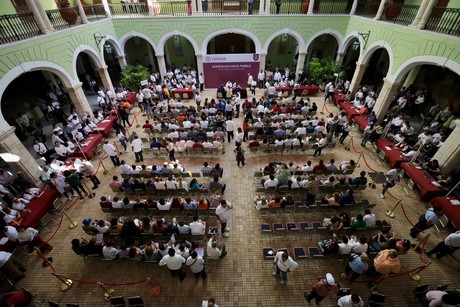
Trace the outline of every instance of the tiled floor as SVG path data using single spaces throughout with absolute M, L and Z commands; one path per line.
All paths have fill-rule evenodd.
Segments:
M 224 167 L 223 180 L 228 187 L 224 197 L 235 206 L 232 214 L 230 237 L 221 239 L 227 246 L 228 256 L 223 259 L 207 261 L 208 277 L 206 281 L 196 280 L 190 272 L 181 284 L 177 278 L 172 279 L 167 269 L 156 264 L 127 260 L 103 261 L 99 258 L 89 258 L 85 260 L 71 252 L 70 240 L 86 235 L 81 228 L 81 219 L 89 217 L 95 219 L 108 218 L 110 214 L 102 213 L 97 202 L 101 196 L 112 194 L 105 184 L 96 191 L 96 197 L 79 202 L 67 212 L 71 219 L 80 222 L 75 229 L 68 229 L 69 222 L 64 218 L 56 234 L 50 242 L 55 248 L 50 254 L 57 273 L 82 282 L 77 282 L 66 292 L 60 290 L 61 284 L 57 278 L 52 276 L 50 269 L 41 267 L 42 260 L 36 255 L 24 255 L 22 259 L 28 263 L 27 277 L 18 283 L 17 287 L 25 287 L 35 294 L 45 307 L 48 299 L 60 303 L 78 303 L 82 306 L 110 306 L 109 302 L 104 300 L 104 291 L 95 282 L 128 284 L 151 277 L 151 283 L 147 282 L 131 285 L 106 287 L 115 289 L 115 294 L 125 297 L 140 295 L 148 306 L 200 306 L 202 300 L 213 296 L 220 306 L 308 306 L 303 296 L 303 291 L 309 291 L 317 278 L 330 271 L 343 287 L 349 287 L 366 301 L 371 292 L 366 283 L 351 284 L 339 278 L 346 265 L 345 259 L 328 258 L 299 260 L 300 267 L 289 275 L 289 283 L 283 286 L 270 275 L 273 269 L 271 261 L 262 259 L 262 248 L 267 246 L 280 247 L 309 246 L 314 246 L 318 240 L 329 237 L 328 233 L 309 235 L 302 233 L 277 237 L 259 234 L 259 223 L 273 221 L 268 217 L 261 217 L 252 205 L 256 182 L 252 172 L 271 161 L 303 163 L 309 159 L 315 162 L 320 159 L 312 157 L 311 151 L 288 154 L 257 154 L 246 152 L 247 161 L 245 168 L 237 168 L 233 151 L 233 144 L 227 144 L 226 154 L 220 156 L 180 157 L 180 161 L 190 170 L 199 170 L 203 162 L 207 161 L 212 165 L 218 162 Z M 451 290 L 458 287 L 459 266 L 458 255 L 440 260 L 431 260 L 432 264 L 421 273 L 422 280 L 416 283 L 406 275 L 385 280 L 378 287 L 379 292 L 386 295 L 386 306 L 418 306 L 411 292 L 420 283 L 435 285 L 448 283 Z M 396 198 L 401 199 L 408 214 L 413 222 L 425 210 L 426 204 L 419 201 L 414 192 L 409 190 L 404 180 L 390 191 Z M 382 201 L 379 188 L 366 190 L 356 198 L 366 199 L 377 204 L 373 210 L 379 219 L 386 219 L 385 211 L 393 207 L 396 201 L 389 197 Z M 347 159 L 358 159 L 359 153 L 344 150 L 344 146 L 340 144 L 333 149 L 324 150 L 321 158 L 326 161 L 334 157 L 338 162 Z M 356 174 L 363 170 L 369 171 L 369 167 L 379 171 L 386 171 L 389 167 L 381 162 L 370 149 L 366 148 L 364 152 L 368 167 L 361 158 Z M 399 237 L 408 237 L 410 225 L 404 217 L 401 208 L 396 208 L 396 218 L 390 220 Z M 402 271 L 408 271 L 419 266 L 421 262 L 418 253 L 411 251 L 401 257 Z M 431 229 L 427 249 L 432 247 L 450 232 L 436 233 L 436 229 Z M 117 170 L 107 159 L 104 163 L 109 171 L 108 175 L 98 174 L 101 181 L 108 183 Z M 318 212 L 303 216 L 291 216 L 279 218 L 284 220 L 321 219 L 323 214 Z M 149 295 L 152 284 L 161 286 L 161 294 L 155 297 Z M 336 306 L 336 298 L 331 295 L 320 304 L 324 306 Z M 160 163 L 166 161 L 167 157 L 147 159 L 146 163 Z M 134 154 L 125 152 L 121 158 L 134 163 Z M 202 97 L 213 97 L 215 90 L 207 90 Z M 359 140 L 361 134 L 355 128 L 350 134 Z M 322 108 L 322 97 L 312 98 Z M 52 232 L 42 231 L 42 237 L 49 238 Z M 328 105 L 328 110 L 338 112 L 334 106 Z M 242 123 L 241 117 L 235 120 L 239 127 Z M 217 224 L 216 219 L 211 219 L 210 224 Z M 99 160 L 93 157 L 93 163 L 97 164 Z M 53 232 L 57 229 L 56 223 L 52 228 Z

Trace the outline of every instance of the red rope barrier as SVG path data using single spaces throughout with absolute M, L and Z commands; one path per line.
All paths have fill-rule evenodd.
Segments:
M 364 161 L 366 165 L 371 171 L 376 172 L 378 172 L 372 168 L 368 163 L 366 158 L 365 155 L 362 155 Z
M 411 270 L 394 274 L 390 275 L 387 275 L 388 278 L 391 278 L 403 276 L 413 272 L 417 271 L 426 266 L 426 264 L 423 264 Z M 353 283 L 370 283 L 368 282 L 378 283 L 386 277 L 384 276 L 378 276 L 380 277 L 371 278 L 365 279 L 367 280 L 353 281 Z
M 146 282 L 150 280 L 147 278 L 143 280 L 126 283 L 103 283 L 104 285 L 109 286 L 127 286 L 145 283 Z M 81 280 L 69 277 L 67 277 L 63 275 L 56 275 L 64 279 L 69 279 L 75 282 L 77 282 L 83 284 L 97 284 L 98 282 L 93 281 L 89 281 Z
M 401 208 L 406 219 L 411 225 L 414 228 L 418 231 L 424 233 L 424 230 L 422 230 L 416 227 L 414 223 L 413 225 L 413 221 L 412 223 L 411 221 L 408 217 L 402 203 L 401 204 Z
M 327 113 L 332 113 L 328 110 L 327 105 L 327 104 L 324 100 L 324 109 L 325 109 Z
M 389 195 L 391 195 L 389 196 L 396 200 L 400 200 L 393 195 L 387 190 L 386 193 Z
M 59 223 L 55 231 L 51 237 L 46 241 L 45 242 L 47 243 L 53 239 L 57 233 L 61 226 L 63 220 L 63 216 L 61 214 Z
M 37 251 L 37 255 L 41 258 L 42 258 L 47 267 L 51 269 L 54 274 L 56 271 L 52 264 L 40 253 L 42 252 Z
M 358 152 L 355 147 L 354 145 L 354 141 L 352 138 L 351 142 L 353 150 L 357 153 L 361 153 L 362 152 Z
M 73 203 L 68 207 L 64 210 L 67 211 L 73 207 L 78 201 L 80 198 L 81 197 L 77 197 Z

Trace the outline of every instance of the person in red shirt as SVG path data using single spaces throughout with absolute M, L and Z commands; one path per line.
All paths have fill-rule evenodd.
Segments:
M 143 124 L 142 128 L 146 129 L 150 129 L 153 133 L 153 125 L 148 121 L 150 120 L 146 120 L 144 126 Z
M 335 293 L 339 291 L 340 285 L 336 284 L 332 274 L 328 273 L 327 272 L 325 280 L 320 278 L 318 279 L 318 283 L 315 285 L 310 293 L 304 292 L 304 296 L 306 300 L 307 300 L 309 304 L 311 300 L 315 299 L 317 305 L 327 296 L 329 292 L 333 292 Z
M 243 138 L 243 142 L 249 141 L 248 140 L 249 126 L 248 121 L 246 118 L 243 123 L 243 127 L 242 128 L 244 133 Z
M 327 169 L 325 164 L 323 163 L 325 162 L 321 159 L 319 162 L 319 164 L 314 166 L 313 168 L 313 172 L 318 172 L 325 171 Z

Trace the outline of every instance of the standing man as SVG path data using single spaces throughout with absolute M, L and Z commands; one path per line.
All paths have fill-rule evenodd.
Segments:
M 166 141 L 166 149 L 168 152 L 170 161 L 174 162 L 175 160 L 176 162 L 175 156 L 174 143 L 171 141 Z
M 204 259 L 200 256 L 198 255 L 196 251 L 193 251 L 186 261 L 186 265 L 190 267 L 192 271 L 196 278 L 199 278 L 200 276 L 204 279 L 206 279 L 207 275 L 205 268 Z
M 279 251 L 276 255 L 274 259 L 274 266 L 276 269 L 276 271 L 272 273 L 272 276 L 276 277 L 281 275 L 281 285 L 282 285 L 286 284 L 287 280 L 287 273 L 292 271 L 296 269 L 299 265 L 285 252 L 281 251 Z
M 134 138 L 131 143 L 133 152 L 134 152 L 135 156 L 136 162 L 143 162 L 143 155 L 142 146 L 142 142 L 136 134 L 134 137 Z
M 233 115 L 233 110 L 234 108 L 230 100 L 229 100 L 225 106 L 225 110 L 226 116 L 227 121 L 232 119 Z
M 204 73 L 200 73 L 199 78 L 200 92 L 202 93 L 204 90 L 204 86 L 205 80 L 203 74 Z M 203 6 L 203 10 L 204 12 L 204 8 Z M 207 3 L 206 4 L 207 6 Z
M 225 237 L 229 236 L 228 232 L 231 230 L 227 226 L 228 220 L 229 220 L 231 216 L 231 211 L 229 210 L 233 209 L 233 207 L 230 203 L 225 200 L 221 199 L 220 204 L 216 209 L 216 213 L 218 220 L 221 225 L 221 235 Z
M 393 187 L 396 183 L 400 181 L 400 176 L 401 168 L 395 168 L 390 170 L 389 170 L 386 175 L 385 183 L 383 185 L 383 189 L 381 193 L 381 198 L 384 199 L 385 197 L 385 193 L 389 188 Z
M 432 255 L 436 253 L 436 259 L 440 259 L 446 255 L 449 254 L 453 254 L 456 250 L 460 248 L 460 231 L 456 231 L 458 232 L 453 233 L 448 236 L 442 241 L 435 246 L 431 251 L 427 252 L 426 251 L 426 255 L 430 257 Z
M 259 89 L 263 89 L 265 86 L 265 74 L 263 70 L 260 70 L 259 74 L 258 72 L 258 83 Z
M 234 122 L 230 119 L 227 119 L 226 124 L 225 122 L 227 134 L 228 140 L 228 142 L 229 144 L 234 137 L 234 132 L 235 126 Z
M 254 79 L 252 75 L 250 74 L 252 73 L 248 73 L 247 87 L 250 88 L 252 88 L 252 86 Z
M 275 0 L 276 10 L 276 14 L 279 14 L 280 13 L 280 9 L 282 1 L 283 0 Z
M 103 147 L 103 148 L 108 156 L 109 156 L 114 166 L 120 166 L 120 162 L 117 151 L 113 144 L 110 144 L 108 140 L 105 140 Z
M 410 231 L 410 236 L 415 239 L 416 239 L 419 233 L 432 227 L 438 222 L 439 218 L 443 213 L 443 209 L 440 207 L 434 207 L 428 209 L 425 214 L 423 214 L 419 217 L 419 221 L 415 225 Z
M 248 0 L 248 14 L 251 15 L 253 14 L 253 4 L 254 0 Z
M 49 252 L 54 248 L 49 244 L 40 238 L 38 230 L 34 229 L 35 228 L 30 227 L 26 229 L 22 227 L 18 227 L 17 229 L 18 233 L 18 240 L 19 242 L 29 246 L 30 249 L 33 249 L 34 247 L 39 249 L 42 254 Z
M 8 252 L 0 251 L 0 269 L 5 276 L 6 274 L 6 277 L 16 281 L 21 279 L 25 277 L 25 275 L 26 274 L 22 273 L 26 271 L 26 266 L 15 257 L 15 256 Z
M 313 155 L 314 156 L 319 156 L 321 154 L 322 150 L 322 149 L 326 147 L 328 142 L 325 134 L 322 134 L 322 136 L 318 143 L 317 147 Z
M 175 277 L 178 273 L 181 283 L 185 278 L 186 274 L 182 270 L 182 265 L 187 261 L 181 256 L 176 254 L 174 248 L 169 248 L 168 253 L 169 254 L 165 256 L 160 260 L 159 265 L 162 266 L 166 265 L 170 271 L 172 276 L 173 277 Z
M 314 286 L 310 294 L 307 294 L 307 292 L 304 292 L 304 296 L 308 302 L 309 304 L 311 300 L 315 299 L 315 301 L 317 305 L 327 296 L 329 292 L 333 292 L 335 293 L 339 290 L 340 286 L 336 284 L 334 279 L 331 273 L 327 273 L 325 278 L 321 279 L 320 277 L 318 283 Z

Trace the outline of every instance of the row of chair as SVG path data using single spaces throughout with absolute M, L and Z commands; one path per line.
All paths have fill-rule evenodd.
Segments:
M 214 172 L 189 171 L 185 171 L 178 174 L 171 174 L 173 175 L 177 177 L 187 178 L 191 177 L 195 178 L 204 177 L 213 177 L 215 176 L 222 177 L 223 173 L 223 170 L 218 171 Z M 123 174 L 119 175 L 124 179 L 126 178 L 133 179 L 148 179 L 157 177 L 161 177 L 166 178 L 172 175 L 170 174 L 164 173 L 153 173 L 149 174 Z
M 291 170 L 291 175 L 294 176 L 315 175 L 315 176 L 328 175 L 348 175 L 353 174 L 354 170 L 355 169 L 348 169 L 344 170 L 338 170 L 334 172 L 328 170 L 322 171 L 318 171 L 312 172 L 314 171 L 295 170 L 293 173 Z M 261 170 L 255 170 L 253 176 L 257 178 L 264 177 L 264 176 L 268 176 L 272 173 L 267 173 Z
M 115 215 L 122 216 L 128 216 L 132 217 L 145 216 L 172 217 L 191 217 L 195 215 L 202 217 L 206 217 L 215 216 L 215 208 L 209 208 L 206 210 L 202 209 L 192 210 L 181 210 L 174 208 L 167 210 L 160 210 L 156 208 L 101 208 L 102 211 L 106 213 L 111 213 Z
M 128 306 L 131 307 L 143 307 L 144 303 L 143 299 L 139 296 L 128 297 Z M 110 299 L 110 303 L 112 307 L 124 307 L 126 306 L 126 302 L 124 298 L 120 296 L 116 296 L 118 297 L 111 297 Z M 48 301 L 48 306 L 51 307 L 58 307 L 62 306 L 60 304 L 53 301 Z M 68 303 L 64 305 L 67 307 L 79 307 L 80 305 L 76 303 Z
M 354 204 L 347 204 L 343 206 L 339 207 L 334 207 L 324 204 L 320 201 L 313 202 L 295 201 L 293 205 L 287 205 L 283 208 L 279 207 L 262 208 L 258 210 L 259 214 L 264 216 L 269 215 L 277 216 L 282 215 L 289 215 L 296 214 L 303 215 L 311 213 L 315 213 L 319 210 L 324 213 L 330 210 L 332 212 L 337 212 L 337 210 L 347 211 L 352 210 L 361 211 L 367 208 L 372 208 L 376 206 L 376 203 L 371 203 L 367 200 L 362 200 Z
M 330 229 L 322 224 L 320 221 L 310 221 L 312 222 L 304 221 L 299 222 L 286 222 L 288 223 L 280 222 L 275 222 L 271 224 L 267 223 L 262 223 L 260 227 L 261 233 L 270 233 L 281 232 L 285 233 L 287 231 L 293 232 L 308 231 L 329 231 Z M 341 230 L 348 231 L 356 231 L 377 230 L 381 230 L 382 232 L 386 232 L 390 230 L 392 226 L 388 221 L 385 220 L 381 221 L 377 221 L 376 226 L 365 228 L 360 228 L 354 229 L 350 227 L 345 227 Z

